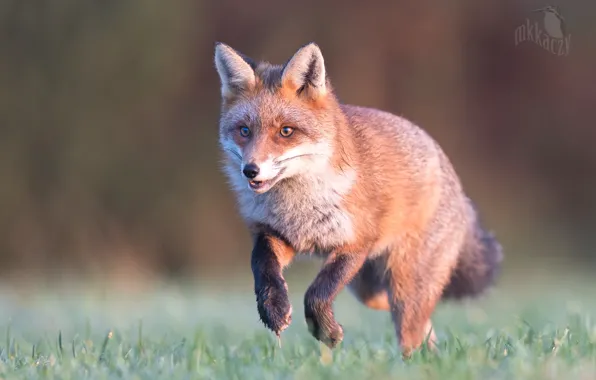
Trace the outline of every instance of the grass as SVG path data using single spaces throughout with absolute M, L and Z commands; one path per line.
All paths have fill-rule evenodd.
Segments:
M 100 293 L 88 290 L 36 293 L 25 298 L 18 298 L 8 290 L 0 296 L 0 333 L 0 379 L 258 379 L 323 379 L 327 378 L 370 379 L 596 379 L 596 326 L 592 318 L 596 305 L 590 286 L 550 285 L 550 289 L 542 285 L 536 291 L 518 284 L 502 288 L 485 298 L 474 302 L 440 305 L 434 319 L 440 342 L 439 352 L 418 351 L 410 360 L 403 361 L 398 351 L 389 316 L 385 313 L 364 309 L 344 291 L 336 302 L 336 318 L 344 325 L 345 339 L 339 348 L 330 353 L 309 336 L 302 316 L 301 297 L 307 285 L 290 282 L 294 314 L 294 323 L 282 336 L 282 347 L 278 347 L 276 338 L 259 323 L 249 285 L 244 291 L 217 292 L 204 287 L 178 289 L 165 287 L 138 294 L 128 294 L 116 291 Z

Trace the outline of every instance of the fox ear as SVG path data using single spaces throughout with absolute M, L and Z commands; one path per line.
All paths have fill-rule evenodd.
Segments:
M 253 87 L 255 83 L 255 76 L 254 69 L 256 65 L 251 59 L 238 52 L 229 46 L 222 43 L 217 43 L 215 49 L 215 65 L 221 81 L 221 93 L 223 98 L 232 96 Z
M 296 92 L 300 95 L 306 92 L 306 94 L 314 99 L 325 94 L 327 90 L 326 79 L 326 73 L 324 59 L 320 49 L 316 43 L 309 43 L 298 50 L 284 67 L 282 75 L 282 86 Z

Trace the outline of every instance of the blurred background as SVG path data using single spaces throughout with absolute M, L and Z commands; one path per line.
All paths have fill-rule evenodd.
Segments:
M 572 277 L 593 273 L 596 266 L 596 126 L 593 119 L 596 102 L 596 3 L 587 1 L 534 1 L 502 0 L 434 2 L 386 1 L 371 3 L 350 0 L 287 2 L 261 0 L 250 3 L 230 0 L 132 1 L 39 1 L 7 0 L 0 2 L 0 279 L 13 285 L 54 284 L 69 278 L 135 286 L 156 281 L 218 280 L 232 284 L 235 278 L 250 278 L 250 239 L 221 171 L 217 132 L 220 101 L 219 80 L 213 64 L 214 43 L 219 40 L 258 60 L 283 63 L 304 43 L 315 40 L 321 47 L 330 77 L 342 102 L 380 108 L 410 118 L 437 139 L 452 160 L 467 191 L 481 209 L 486 225 L 496 233 L 506 250 L 504 276 L 513 283 L 544 274 Z M 543 29 L 546 13 L 531 10 L 557 4 L 568 36 L 561 55 L 555 40 L 556 54 L 529 40 L 516 40 L 516 29 L 529 23 Z M 298 276 L 319 264 L 306 264 L 289 270 Z

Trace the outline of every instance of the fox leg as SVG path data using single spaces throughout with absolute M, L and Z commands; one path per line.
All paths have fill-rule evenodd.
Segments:
M 305 314 L 307 324 L 310 332 L 316 339 L 333 348 L 343 340 L 343 329 L 335 320 L 332 305 L 335 298 L 340 291 L 352 280 L 354 276 L 362 266 L 366 258 L 364 254 L 337 254 L 333 253 L 328 257 L 323 267 L 307 290 L 304 298 Z
M 350 290 L 360 302 L 372 309 L 386 311 L 391 311 L 391 306 L 389 301 L 388 284 L 385 271 L 386 257 L 381 256 L 377 258 L 367 260 L 348 286 Z M 428 346 L 435 349 L 436 343 L 436 336 L 430 318 L 426 322 L 424 329 L 424 338 L 428 337 Z
M 254 288 L 259 316 L 264 325 L 278 335 L 290 325 L 292 309 L 288 295 L 287 284 L 282 274 L 283 268 L 289 264 L 295 253 L 289 245 L 274 233 L 266 230 L 254 232 L 254 245 L 251 260 L 251 266 L 254 278 Z
M 390 265 L 387 270 L 387 281 L 390 309 L 398 340 L 404 357 L 410 356 L 412 351 L 420 347 L 428 337 L 429 347 L 435 348 L 436 336 L 433 330 L 430 317 L 441 298 L 443 288 L 449 282 L 450 266 L 439 258 L 435 260 L 431 257 L 423 257 L 419 256 L 414 259 L 406 260 L 401 260 Z
M 439 297 L 430 297 L 421 291 L 417 292 L 412 288 L 408 288 L 405 284 L 394 277 L 390 286 L 390 309 L 398 341 L 404 357 L 409 357 L 414 350 L 420 347 L 429 335 L 429 346 L 433 347 L 436 340 L 432 327 L 430 317 L 434 309 Z M 406 295 L 400 291 L 415 291 Z
M 379 257 L 366 260 L 362 267 L 349 284 L 348 288 L 355 297 L 359 301 L 371 309 L 379 310 L 390 311 L 390 307 L 387 289 L 387 282 L 385 276 L 385 263 L 386 257 Z

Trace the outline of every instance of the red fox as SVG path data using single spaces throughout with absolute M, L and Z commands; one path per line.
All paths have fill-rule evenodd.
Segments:
M 306 292 L 304 299 L 305 316 L 309 331 L 317 339 L 333 349 L 343 340 L 343 328 L 334 318 L 333 301 L 345 286 L 366 306 L 391 313 L 399 345 L 405 357 L 427 340 L 431 348 L 436 340 L 430 319 L 437 303 L 443 299 L 478 295 L 495 282 L 503 257 L 501 245 L 480 223 L 475 206 L 465 194 L 457 174 L 442 149 L 430 135 L 408 120 L 381 110 L 341 104 L 332 89 L 320 48 L 314 43 L 305 44 L 283 66 L 255 61 L 223 43 L 216 43 L 214 60 L 221 84 L 221 111 L 219 123 L 219 142 L 224 154 L 224 171 L 237 197 L 239 210 L 253 238 L 251 262 L 258 313 L 262 322 L 278 336 L 291 322 L 292 309 L 283 270 L 297 254 L 315 255 L 325 260 L 322 268 Z

